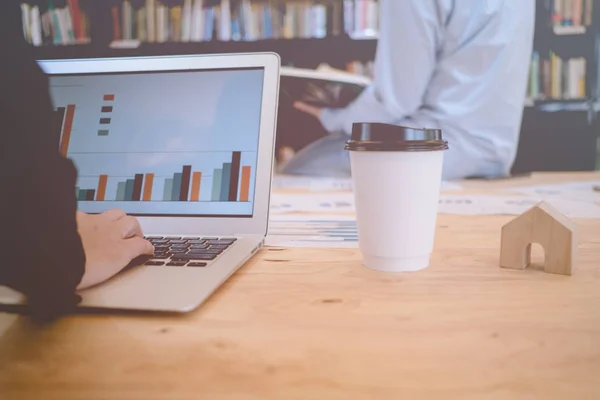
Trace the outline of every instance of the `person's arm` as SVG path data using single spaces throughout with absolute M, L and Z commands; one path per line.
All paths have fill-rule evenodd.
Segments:
M 320 113 L 321 124 L 330 132 L 341 131 L 350 134 L 353 122 L 371 122 L 392 123 L 400 121 L 414 114 L 420 108 L 431 78 L 435 70 L 437 50 L 440 46 L 441 30 L 444 25 L 444 12 L 436 0 L 405 0 L 401 1 L 383 1 L 379 3 L 380 11 L 380 33 L 375 61 L 374 82 L 356 100 L 344 109 L 323 109 Z
M 3 98 L 0 108 L 0 131 L 2 146 L 0 161 L 2 188 L 0 215 L 2 222 L 1 248 L 4 260 L 0 264 L 0 282 L 22 292 L 27 295 L 30 312 L 37 319 L 53 319 L 75 306 L 79 300 L 75 290 L 83 275 L 86 261 L 83 246 L 77 231 L 75 190 L 76 170 L 72 163 L 58 154 L 57 125 L 48 90 L 48 80 L 36 63 L 32 49 L 24 40 L 19 3 L 11 1 L 3 2 L 0 6 L 0 52 L 2 59 L 0 66 L 0 86 Z

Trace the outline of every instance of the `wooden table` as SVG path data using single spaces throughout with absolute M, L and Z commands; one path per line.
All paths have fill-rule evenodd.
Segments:
M 49 327 L 34 326 L 27 318 L 0 313 L 0 399 L 8 399 L 311 399 L 600 399 L 600 220 L 578 220 L 580 228 L 579 262 L 573 277 L 549 275 L 534 268 L 522 272 L 498 268 L 500 228 L 511 217 L 439 215 L 433 264 L 423 272 L 404 274 L 377 273 L 361 266 L 358 250 L 265 249 L 228 281 L 203 307 L 185 316 L 122 315 L 118 314 L 69 316 Z M 544 175 L 526 180 L 530 183 L 561 179 L 576 179 L 584 175 Z M 600 180 L 596 173 L 587 177 Z

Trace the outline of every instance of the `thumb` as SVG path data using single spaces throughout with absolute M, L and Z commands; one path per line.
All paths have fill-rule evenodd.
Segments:
M 123 242 L 131 259 L 133 259 L 141 255 L 154 255 L 154 246 L 148 241 L 138 236 L 123 240 Z

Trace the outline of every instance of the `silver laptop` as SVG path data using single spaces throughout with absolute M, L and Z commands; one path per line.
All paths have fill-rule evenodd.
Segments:
M 156 250 L 154 257 L 128 268 L 107 282 L 79 293 L 82 297 L 81 307 L 186 312 L 199 306 L 262 246 L 267 230 L 279 86 L 280 57 L 273 53 L 247 54 L 41 61 L 40 65 L 50 76 L 51 95 L 57 115 L 61 120 L 59 150 L 76 164 L 79 174 L 75 193 L 80 211 L 95 213 L 117 208 L 138 217 L 146 237 L 154 243 Z M 21 304 L 26 301 L 22 295 L 5 287 L 0 287 L 0 304 Z

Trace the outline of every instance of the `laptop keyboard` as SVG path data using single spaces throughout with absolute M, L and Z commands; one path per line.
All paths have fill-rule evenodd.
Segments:
M 205 237 L 174 237 L 150 236 L 144 238 L 151 242 L 155 248 L 155 254 L 144 264 L 150 266 L 191 267 L 205 267 L 210 262 L 214 260 L 233 245 L 237 239 L 233 238 Z

